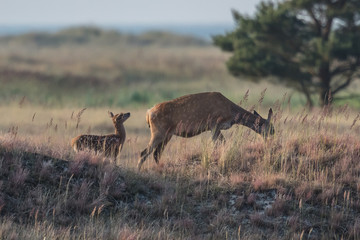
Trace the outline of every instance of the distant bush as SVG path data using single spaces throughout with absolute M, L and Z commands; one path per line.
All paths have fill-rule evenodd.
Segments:
M 147 103 L 149 102 L 149 98 L 148 94 L 147 94 L 144 92 L 141 93 L 137 91 L 135 91 L 131 96 L 131 101 L 137 103 Z
M 79 45 L 88 43 L 103 44 L 116 44 L 123 43 L 142 46 L 153 45 L 169 46 L 186 45 L 193 45 L 200 46 L 210 44 L 205 41 L 195 37 L 179 35 L 172 33 L 157 31 L 153 31 L 137 35 L 129 34 L 125 34 L 112 30 L 105 30 L 100 28 L 89 26 L 85 26 L 81 27 L 74 27 L 62 30 L 55 33 L 30 33 L 17 36 L 0 37 L 0 43 L 8 43 L 13 42 L 18 43 L 35 45 L 39 47 L 53 47 L 71 44 Z
M 147 45 L 158 44 L 163 46 L 167 46 L 180 45 L 180 46 L 187 45 L 197 45 L 195 46 L 207 45 L 207 42 L 198 38 L 193 37 L 184 35 L 185 36 L 178 35 L 173 33 L 158 31 L 150 31 L 135 37 L 136 43 L 136 44 L 143 45 Z

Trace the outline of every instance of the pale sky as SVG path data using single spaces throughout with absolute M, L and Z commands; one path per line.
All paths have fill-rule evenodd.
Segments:
M 0 0 L 0 25 L 30 25 L 37 24 L 44 25 L 59 24 L 63 25 L 84 24 L 196 24 L 233 23 L 231 9 L 235 9 L 242 13 L 253 14 L 256 6 L 261 0 L 126 0 L 128 1 L 120 0 Z

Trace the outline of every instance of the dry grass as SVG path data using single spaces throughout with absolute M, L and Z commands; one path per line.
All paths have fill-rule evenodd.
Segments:
M 140 152 L 147 144 L 149 133 L 143 118 L 146 109 L 130 110 L 132 115 L 125 125 L 129 137 L 116 166 L 102 157 L 85 152 L 74 154 L 69 145 L 70 138 L 81 132 L 104 134 L 113 130 L 104 109 L 88 109 L 83 112 L 78 126 L 77 115 L 81 109 L 47 109 L 28 106 L 1 107 L 3 117 L 1 121 L 0 156 L 1 167 L 0 178 L 0 197 L 1 217 L 0 234 L 2 238 L 17 238 L 38 239 L 42 238 L 81 239 L 146 239 L 150 238 L 165 239 L 204 239 L 211 238 L 252 239 L 263 238 L 286 239 L 293 238 L 326 239 L 330 237 L 359 239 L 360 187 L 360 169 L 358 163 L 360 159 L 360 126 L 356 113 L 347 108 L 316 110 L 312 112 L 301 111 L 297 113 L 291 113 L 281 107 L 277 107 L 275 122 L 276 135 L 265 143 L 260 136 L 241 126 L 225 131 L 226 143 L 215 148 L 208 133 L 191 139 L 173 138 L 166 148 L 158 166 L 150 159 L 145 163 L 143 172 L 136 172 L 136 165 Z
M 255 85 L 239 81 L 227 75 L 224 63 L 227 56 L 211 46 L 178 46 L 166 47 L 155 44 L 147 47 L 120 44 L 108 45 L 96 41 L 82 45 L 60 45 L 56 47 L 42 47 L 25 44 L 20 40 L 0 45 L 1 87 L 0 122 L 0 239 L 308 239 L 360 239 L 360 125 L 359 112 L 348 107 L 317 109 L 311 112 L 291 108 L 302 101 L 293 94 L 278 94 L 288 90 L 269 84 Z M 150 138 L 150 132 L 145 122 L 146 107 L 151 107 L 152 103 L 190 93 L 203 91 L 219 91 L 246 109 L 266 113 L 269 105 L 273 107 L 276 136 L 265 142 L 261 137 L 245 127 L 235 126 L 224 132 L 226 143 L 215 147 L 208 132 L 190 139 L 174 137 L 167 146 L 158 165 L 149 157 L 140 173 L 136 168 L 140 151 L 145 148 Z M 71 138 L 83 133 L 106 134 L 114 131 L 107 115 L 108 110 L 116 112 L 131 112 L 131 118 L 124 123 L 128 137 L 115 166 L 108 159 L 85 152 L 75 154 L 70 147 Z

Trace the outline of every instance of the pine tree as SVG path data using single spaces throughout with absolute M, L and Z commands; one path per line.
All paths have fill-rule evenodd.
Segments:
M 360 61 L 360 0 L 286 0 L 275 3 L 271 1 L 263 1 L 258 6 L 254 17 L 247 16 L 233 10 L 233 16 L 236 23 L 236 29 L 232 32 L 222 35 L 218 35 L 213 38 L 214 43 L 225 51 L 234 52 L 227 64 L 229 71 L 236 76 L 246 76 L 253 80 L 257 80 L 261 77 L 275 76 L 276 80 L 301 92 L 305 95 L 309 105 L 313 106 L 312 94 L 318 94 L 321 105 L 329 104 L 333 96 L 347 87 L 359 75 Z

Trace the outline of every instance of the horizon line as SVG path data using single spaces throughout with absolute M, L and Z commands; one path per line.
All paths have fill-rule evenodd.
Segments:
M 118 23 L 110 23 L 112 22 L 104 23 L 94 23 L 90 22 L 76 23 L 35 23 L 37 22 L 31 23 L 1 23 L 0 21 L 0 27 L 17 27 L 24 26 L 140 26 L 178 26 L 185 26 L 183 25 L 190 26 L 202 26 L 229 25 L 233 25 L 236 23 L 234 22 L 196 22 L 192 23 L 188 22 L 156 22 L 152 22 L 124 23 L 126 22 Z

